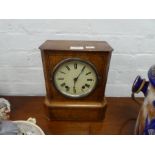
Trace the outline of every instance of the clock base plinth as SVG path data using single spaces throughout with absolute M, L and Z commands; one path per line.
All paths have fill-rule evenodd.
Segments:
M 89 103 L 84 104 L 84 103 L 77 102 L 74 104 L 72 104 L 64 102 L 65 103 L 59 102 L 49 102 L 47 99 L 45 102 L 45 109 L 47 113 L 49 119 L 52 120 L 60 120 L 65 121 L 63 120 L 74 121 L 102 121 L 104 118 L 107 106 L 106 101 L 105 99 L 103 102 L 92 102 L 88 104 Z

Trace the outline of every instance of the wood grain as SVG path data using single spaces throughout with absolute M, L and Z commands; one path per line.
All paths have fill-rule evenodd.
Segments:
M 83 47 L 82 51 L 91 51 L 89 52 L 96 51 L 101 51 L 99 52 L 107 51 L 111 51 L 113 50 L 109 44 L 107 42 L 103 41 L 94 41 L 78 40 L 49 40 L 45 41 L 39 48 L 42 50 L 46 50 L 57 51 L 63 50 L 68 52 L 69 51 L 71 46 L 78 47 L 78 46 Z M 89 47 L 87 46 L 93 46 L 96 48 L 85 48 L 85 47 Z M 74 49 L 75 52 L 79 52 L 79 50 Z
M 49 118 L 57 120 L 82 120 L 80 121 L 87 120 L 100 120 L 104 118 L 104 113 L 106 109 L 105 94 L 105 89 L 109 67 L 111 57 L 112 49 L 109 44 L 104 41 L 77 41 L 57 40 L 48 40 L 40 46 L 42 57 L 44 73 L 46 86 L 46 92 L 47 92 L 45 105 L 46 107 Z M 63 95 L 55 89 L 54 85 L 54 81 L 52 77 L 54 76 L 54 70 L 57 65 L 69 58 L 76 58 L 92 63 L 95 67 L 97 71 L 98 75 L 98 84 L 93 92 L 81 99 L 69 98 Z M 81 46 L 85 48 L 82 50 L 77 50 L 79 49 L 74 50 L 70 49 L 70 46 Z M 91 49 L 87 49 L 88 46 L 93 46 L 96 48 Z M 72 105 L 76 105 L 73 109 Z M 56 106 L 57 103 L 60 106 Z M 92 104 L 94 104 L 94 109 L 92 105 Z
M 29 118 L 30 117 L 35 117 L 37 120 L 37 124 L 43 129 L 46 134 L 78 134 L 86 135 L 90 134 L 92 135 L 96 134 L 103 135 L 103 134 L 107 135 L 128 134 L 128 135 L 133 134 L 135 123 L 135 119 L 137 118 L 140 107 L 131 99 L 129 98 L 107 98 L 108 104 L 107 109 L 104 120 L 96 122 L 97 121 L 85 121 L 81 122 L 77 121 L 49 121 L 45 113 L 44 106 L 44 101 L 45 97 L 4 97 L 7 99 L 11 102 L 12 113 L 11 114 L 11 120 L 25 120 Z

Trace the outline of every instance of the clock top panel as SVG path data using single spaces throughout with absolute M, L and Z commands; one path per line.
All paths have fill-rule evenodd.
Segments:
M 47 50 L 56 51 L 54 52 L 59 51 L 67 51 L 65 52 L 70 51 L 88 51 L 92 52 L 94 51 L 105 52 L 109 52 L 113 51 L 113 50 L 109 44 L 107 42 L 103 41 L 83 41 L 79 40 L 81 41 L 73 40 L 75 41 L 71 40 L 46 40 L 48 41 L 44 41 L 46 42 L 42 44 L 39 48 L 42 50 Z

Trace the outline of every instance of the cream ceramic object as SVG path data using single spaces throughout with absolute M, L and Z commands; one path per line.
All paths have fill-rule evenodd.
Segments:
M 21 120 L 15 121 L 12 122 L 16 123 L 17 127 L 19 128 L 20 132 L 19 134 L 24 135 L 45 135 L 45 134 L 42 129 L 38 126 L 36 124 L 36 119 L 34 118 L 30 118 L 26 121 Z
M 0 120 L 5 120 L 9 119 L 9 114 L 11 110 L 9 101 L 3 98 L 0 98 Z

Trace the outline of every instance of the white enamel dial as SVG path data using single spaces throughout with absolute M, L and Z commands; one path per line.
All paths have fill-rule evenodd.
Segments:
M 80 59 L 66 59 L 58 64 L 54 71 L 53 76 L 53 78 L 54 84 L 57 90 L 66 96 L 70 97 L 77 98 L 81 97 L 86 96 L 92 92 L 95 88 L 97 83 L 97 74 L 96 70 L 94 66 L 88 62 L 84 61 Z

